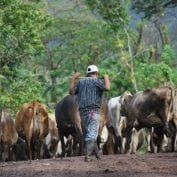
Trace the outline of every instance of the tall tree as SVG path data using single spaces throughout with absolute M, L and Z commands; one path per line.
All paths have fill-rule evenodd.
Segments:
M 134 73 L 133 54 L 132 49 L 132 45 L 128 27 L 129 21 L 130 20 L 129 17 L 128 13 L 129 1 L 127 0 L 112 0 L 108 1 L 102 0 L 88 0 L 87 2 L 91 8 L 96 8 L 98 12 L 107 23 L 114 32 L 115 33 L 115 37 L 117 41 L 124 41 L 124 45 L 125 43 L 126 47 L 122 48 L 120 58 L 122 54 L 122 59 L 125 55 L 127 58 L 127 54 L 130 61 L 128 65 L 127 66 L 129 67 L 130 71 L 130 75 L 131 81 L 133 84 L 135 91 L 138 91 L 138 89 L 135 76 Z
M 177 1 L 175 0 L 148 0 L 150 1 L 144 0 L 132 0 L 132 5 L 133 9 L 134 9 L 139 13 L 143 13 L 145 18 L 150 18 L 154 15 L 162 16 L 163 15 L 166 8 L 175 8 L 173 7 L 177 6 Z

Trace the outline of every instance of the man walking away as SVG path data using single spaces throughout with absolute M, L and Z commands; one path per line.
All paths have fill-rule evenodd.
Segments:
M 87 69 L 87 77 L 85 78 L 79 79 L 80 77 L 80 73 L 78 72 L 74 73 L 71 80 L 69 92 L 71 94 L 75 94 L 77 97 L 81 119 L 83 127 L 85 146 L 86 152 L 85 161 L 91 161 L 90 155 L 94 152 L 97 159 L 99 160 L 101 157 L 97 144 L 97 139 L 99 126 L 100 110 L 101 103 L 104 90 L 105 91 L 109 91 L 110 89 L 110 83 L 108 75 L 103 75 L 103 79 L 98 79 L 99 73 L 98 66 L 94 65 L 90 65 Z M 78 80 L 77 84 L 76 80 Z

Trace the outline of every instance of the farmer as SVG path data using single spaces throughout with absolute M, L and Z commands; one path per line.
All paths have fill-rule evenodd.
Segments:
M 101 157 L 96 141 L 97 140 L 99 125 L 100 109 L 102 97 L 104 91 L 109 91 L 110 89 L 110 83 L 108 75 L 103 75 L 103 79 L 99 79 L 98 76 L 99 76 L 99 72 L 98 67 L 94 65 L 89 65 L 86 72 L 87 73 L 86 77 L 81 79 L 80 74 L 79 72 L 74 73 L 72 77 L 72 79 L 70 85 L 69 93 L 77 96 L 78 104 L 83 127 L 85 146 L 86 153 L 85 157 L 85 161 L 91 161 L 90 155 L 94 152 L 97 159 L 99 160 Z M 80 79 L 76 84 L 76 80 L 79 79 L 80 78 Z

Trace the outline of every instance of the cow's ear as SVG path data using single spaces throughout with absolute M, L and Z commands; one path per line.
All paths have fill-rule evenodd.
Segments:
M 119 102 L 122 106 L 124 104 L 125 100 L 123 96 L 121 96 L 119 100 Z
M 128 100 L 132 99 L 133 95 L 131 94 L 128 95 Z

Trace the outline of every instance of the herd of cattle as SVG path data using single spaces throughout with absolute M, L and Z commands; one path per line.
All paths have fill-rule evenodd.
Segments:
M 177 89 L 170 87 L 158 87 L 160 88 L 147 89 L 133 95 L 129 92 L 125 92 L 120 96 L 109 99 L 110 100 L 103 99 L 101 105 L 99 133 L 97 141 L 100 151 L 105 155 L 125 153 L 135 153 L 142 145 L 146 144 L 146 152 L 169 152 L 176 151 L 177 119 Z M 84 142 L 82 128 L 82 124 L 79 113 L 77 102 L 74 95 L 68 95 L 61 100 L 55 107 L 55 113 L 49 113 L 44 104 L 34 101 L 23 104 L 16 115 L 15 121 L 13 121 L 12 116 L 9 110 L 5 108 L 1 110 L 0 119 L 0 161 L 8 161 L 29 160 L 45 158 L 49 158 L 71 156 L 84 155 Z

